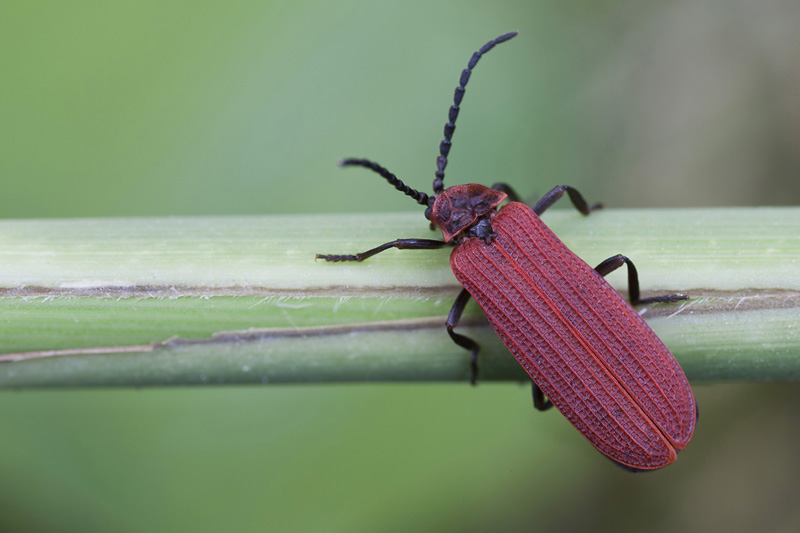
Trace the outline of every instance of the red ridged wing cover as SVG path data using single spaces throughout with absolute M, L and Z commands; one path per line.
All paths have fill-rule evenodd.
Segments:
M 562 414 L 600 451 L 619 463 L 638 469 L 654 469 L 672 463 L 691 438 L 696 422 L 695 400 L 681 367 L 660 340 L 627 301 L 598 274 L 564 245 L 528 206 L 512 201 L 493 215 L 492 224 L 496 237 L 489 245 L 477 238 L 467 239 L 452 251 L 451 265 L 456 277 L 483 309 L 495 331 L 538 386 Z

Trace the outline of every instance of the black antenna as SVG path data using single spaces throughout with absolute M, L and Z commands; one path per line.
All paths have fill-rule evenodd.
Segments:
M 424 206 L 428 206 L 428 195 L 424 193 L 411 188 L 406 185 L 392 173 L 378 164 L 366 159 L 349 158 L 343 160 L 338 164 L 341 166 L 359 166 L 367 168 L 377 173 L 385 179 L 398 190 L 411 197 L 419 204 Z
M 466 69 L 462 71 L 458 86 L 455 90 L 454 99 L 454 104 L 449 108 L 448 120 L 444 128 L 444 138 L 440 145 L 440 155 L 437 159 L 437 169 L 433 183 L 433 192 L 435 196 L 444 190 L 443 182 L 444 176 L 444 171 L 447 164 L 447 157 L 450 151 L 452 138 L 455 128 L 455 124 L 459 111 L 459 107 L 464 95 L 465 89 L 470 77 L 472 68 L 474 69 L 481 57 L 488 52 L 495 46 L 516 36 L 518 32 L 511 32 L 500 36 L 486 44 L 473 54 Z

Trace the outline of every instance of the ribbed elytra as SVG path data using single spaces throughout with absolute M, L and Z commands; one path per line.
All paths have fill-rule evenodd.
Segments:
M 363 260 L 388 249 L 434 249 L 453 244 L 450 262 L 455 276 L 464 287 L 454 303 L 446 323 L 448 333 L 456 344 L 471 351 L 471 382 L 477 381 L 479 344 L 454 331 L 469 297 L 476 299 L 493 328 L 533 381 L 534 406 L 542 411 L 554 405 L 592 445 L 618 465 L 630 471 L 649 471 L 672 463 L 691 438 L 697 419 L 697 407 L 689 384 L 677 361 L 631 305 L 647 302 L 673 302 L 687 297 L 673 294 L 640 300 L 638 274 L 631 260 L 617 254 L 592 269 L 564 245 L 538 217 L 566 193 L 577 210 L 586 216 L 600 205 L 589 206 L 578 191 L 566 185 L 556 186 L 532 207 L 519 203 L 512 188 L 500 182 L 490 188 L 479 184 L 457 185 L 444 189 L 443 180 L 459 110 L 471 72 L 485 52 L 517 35 L 513 32 L 493 39 L 472 56 L 459 81 L 440 145 L 432 196 L 410 188 L 385 168 L 367 159 L 345 159 L 342 166 L 362 166 L 379 174 L 400 191 L 427 207 L 425 216 L 442 231 L 444 240 L 399 239 L 353 255 L 317 254 L 317 258 L 333 262 Z M 630 304 L 602 278 L 625 264 L 628 272 Z
M 495 235 L 490 245 L 479 239 L 468 239 L 451 252 L 451 266 L 458 280 L 481 307 L 498 335 L 545 395 L 596 448 L 617 462 L 636 469 L 658 468 L 674 461 L 676 452 L 684 448 L 691 437 L 695 422 L 695 406 L 690 387 L 676 360 L 639 315 L 598 273 L 569 250 L 544 224 L 529 206 L 512 201 L 491 217 Z

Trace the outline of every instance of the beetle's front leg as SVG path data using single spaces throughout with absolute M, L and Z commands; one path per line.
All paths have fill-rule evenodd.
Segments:
M 351 261 L 360 262 L 376 254 L 392 248 L 404 249 L 427 250 L 439 249 L 447 244 L 443 241 L 424 239 L 397 239 L 366 251 L 352 255 L 317 254 L 315 259 L 323 259 L 329 262 L 340 262 Z

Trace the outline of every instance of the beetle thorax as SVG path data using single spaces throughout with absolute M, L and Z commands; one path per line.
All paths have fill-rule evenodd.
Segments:
M 498 205 L 507 199 L 507 195 L 503 192 L 495 190 L 479 184 L 467 184 L 449 187 L 437 196 L 433 205 L 430 218 L 431 222 L 442 230 L 444 239 L 447 243 L 463 232 L 475 226 L 475 232 L 470 231 L 470 236 L 477 236 L 486 239 L 491 232 L 488 219 L 484 218 L 496 209 Z

